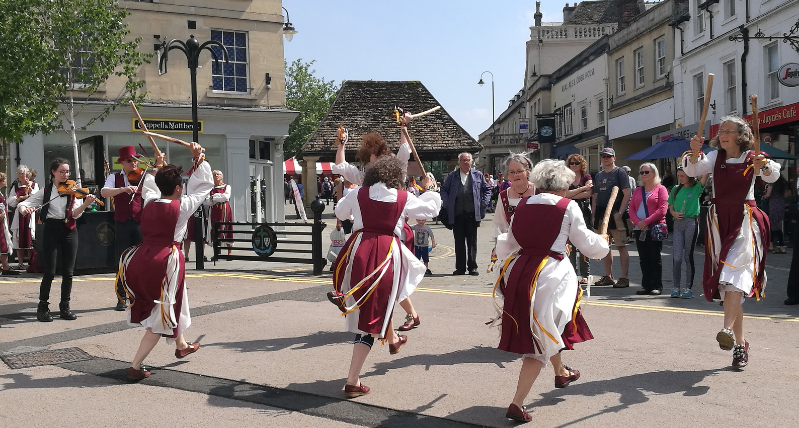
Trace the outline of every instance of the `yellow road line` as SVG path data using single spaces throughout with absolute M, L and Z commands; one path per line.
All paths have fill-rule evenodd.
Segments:
M 438 248 L 442 248 L 445 250 L 444 254 L 429 257 L 429 259 L 440 259 L 450 257 L 455 254 L 454 247 L 439 244 L 435 247 Z

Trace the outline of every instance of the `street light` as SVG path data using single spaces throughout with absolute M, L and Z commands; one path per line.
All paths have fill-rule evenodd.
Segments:
M 491 82 L 492 86 L 491 85 L 492 93 L 492 144 L 494 143 L 495 131 L 495 100 L 494 93 L 495 95 L 494 88 L 494 77 L 492 72 L 488 71 L 484 71 L 481 75 L 478 84 L 482 87 L 484 84 L 483 78 L 482 78 L 485 73 L 489 73 L 492 78 Z
M 285 7 L 281 7 L 286 13 L 286 22 L 284 23 L 283 30 L 285 39 L 290 42 L 292 39 L 294 34 L 298 33 L 297 32 L 290 21 L 289 13 Z
M 219 67 L 219 59 L 216 53 L 210 46 L 217 46 L 221 51 L 223 55 L 225 63 L 229 63 L 228 53 L 224 45 L 220 41 L 210 40 L 200 44 L 194 36 L 190 34 L 190 38 L 186 42 L 176 39 L 169 41 L 164 47 L 164 51 L 159 62 L 159 73 L 164 75 L 167 71 L 168 54 L 172 49 L 177 49 L 183 52 L 187 57 L 191 80 L 191 100 L 193 141 L 198 143 L 198 133 L 199 129 L 197 95 L 197 86 L 196 77 L 200 53 L 204 50 L 210 51 L 215 62 L 216 67 Z M 197 269 L 204 269 L 203 221 L 201 217 L 195 216 L 195 233 L 196 265 Z

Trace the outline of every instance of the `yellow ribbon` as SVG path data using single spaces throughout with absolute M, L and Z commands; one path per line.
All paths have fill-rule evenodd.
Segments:
M 391 241 L 385 260 L 379 264 L 375 270 L 374 270 L 351 289 L 341 300 L 344 301 L 351 296 L 379 271 L 383 269 L 389 261 L 392 254 L 396 238 Z M 356 303 L 354 307 L 342 313 L 342 316 L 348 315 L 361 307 L 363 303 L 365 303 L 373 293 L 376 287 L 372 286 L 365 296 L 360 299 L 360 303 Z

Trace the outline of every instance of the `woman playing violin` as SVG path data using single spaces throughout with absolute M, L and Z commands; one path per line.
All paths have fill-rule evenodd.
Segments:
M 39 259 L 44 272 L 40 287 L 39 304 L 37 310 L 37 320 L 41 322 L 51 322 L 53 318 L 49 310 L 49 300 L 51 285 L 55 275 L 57 251 L 61 253 L 62 265 L 62 274 L 60 310 L 60 319 L 74 320 L 78 317 L 70 310 L 70 301 L 73 273 L 78 247 L 78 236 L 75 219 L 79 218 L 87 207 L 96 200 L 94 195 L 88 194 L 81 204 L 75 196 L 58 194 L 58 185 L 63 185 L 69 178 L 70 166 L 67 160 L 59 158 L 52 161 L 50 166 L 51 183 L 32 193 L 29 198 L 17 205 L 19 215 L 28 215 L 37 210 L 41 209 L 40 217 L 44 225 L 41 253 Z

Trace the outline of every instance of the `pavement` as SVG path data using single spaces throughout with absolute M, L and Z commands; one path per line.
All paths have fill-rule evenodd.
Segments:
M 454 276 L 453 234 L 439 225 L 432 224 L 438 246 L 431 253 L 432 276 L 425 279 L 412 297 L 422 325 L 408 333 L 409 343 L 396 355 L 389 355 L 387 346 L 376 343 L 364 366 L 362 380 L 373 393 L 352 400 L 344 399 L 342 391 L 352 348 L 340 314 L 324 297 L 331 284 L 329 272 L 313 277 L 310 265 L 239 261 L 207 263 L 205 271 L 188 270 L 187 283 L 193 321 L 186 338 L 203 344 L 198 352 L 178 361 L 167 344 L 160 342 L 146 361 L 154 375 L 139 383 L 128 383 L 124 374 L 142 337 L 142 329 L 126 325 L 123 313 L 114 311 L 113 275 L 93 275 L 76 278 L 71 306 L 80 317 L 75 321 L 35 322 L 39 277 L 3 277 L 0 281 L 0 358 L 46 363 L 50 352 L 86 355 L 19 369 L 0 363 L 0 426 L 128 426 L 186 424 L 201 426 L 321 426 L 418 427 L 513 426 L 503 415 L 514 393 L 520 366 L 519 356 L 496 350 L 498 332 L 483 325 L 495 313 L 491 299 L 492 276 L 484 272 L 491 252 L 489 220 L 478 229 L 480 277 Z M 582 308 L 595 338 L 564 354 L 564 363 L 581 371 L 581 378 L 565 389 L 555 389 L 552 369 L 544 367 L 526 402 L 535 424 L 547 427 L 588 426 L 606 427 L 631 426 L 773 427 L 789 425 L 799 375 L 788 368 L 796 364 L 798 308 L 783 305 L 791 255 L 769 255 L 767 298 L 762 302 L 749 301 L 744 305 L 747 340 L 751 343 L 750 364 L 743 370 L 730 370 L 731 353 L 720 350 L 714 338 L 722 323 L 722 308 L 701 298 L 701 248 L 697 248 L 696 297 L 690 300 L 634 295 L 641 282 L 637 254 L 631 250 L 631 288 L 593 287 Z M 670 245 L 664 245 L 664 290 L 671 290 Z M 328 209 L 323 219 L 329 223 L 324 244 L 334 221 Z M 397 308 L 394 324 L 403 323 L 404 312 Z M 601 263 L 593 262 L 592 272 L 601 272 Z M 289 222 L 294 208 L 286 206 Z M 57 301 L 57 285 L 52 300 Z

